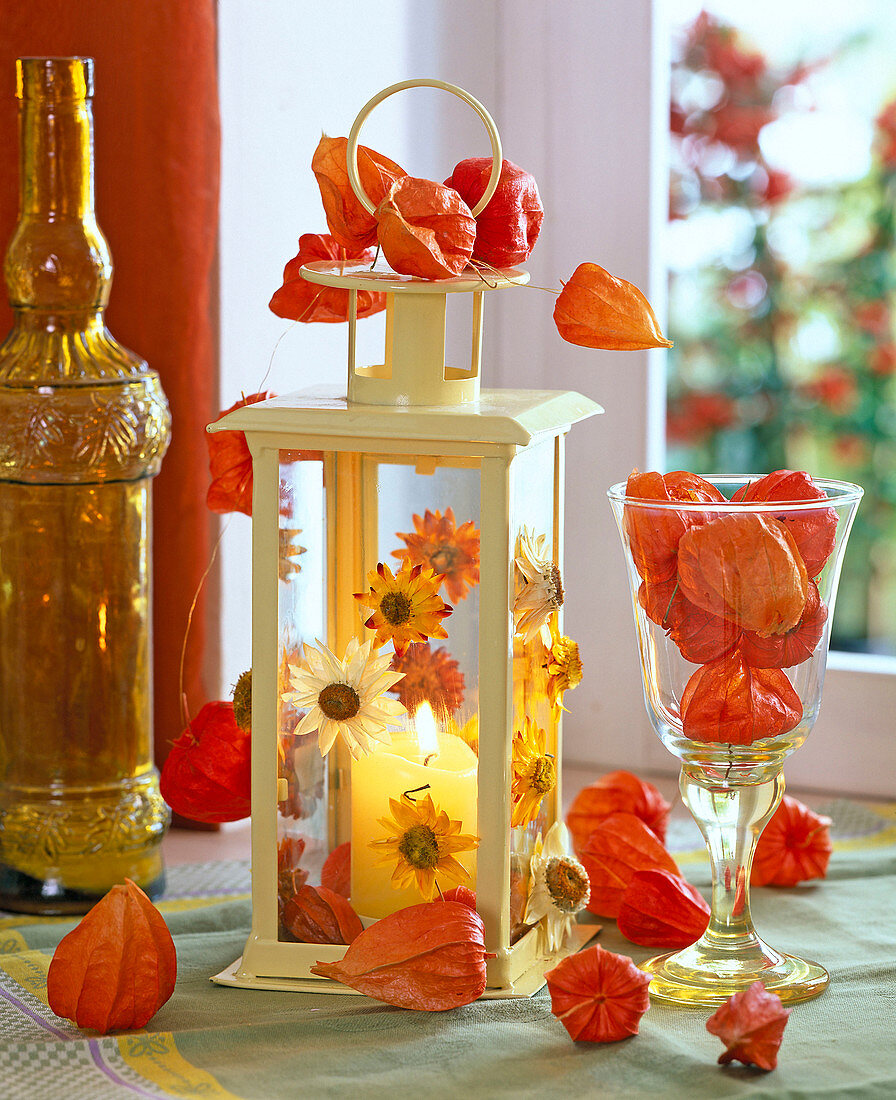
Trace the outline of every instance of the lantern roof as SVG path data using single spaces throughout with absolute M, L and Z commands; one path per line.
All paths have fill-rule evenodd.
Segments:
M 462 442 L 527 446 L 540 434 L 555 433 L 605 410 L 596 402 L 575 391 L 483 389 L 477 401 L 465 406 L 428 406 L 360 405 L 350 402 L 338 386 L 319 385 L 236 409 L 208 426 L 208 432 L 239 430 L 250 436 L 276 435 L 332 436 L 364 439 Z

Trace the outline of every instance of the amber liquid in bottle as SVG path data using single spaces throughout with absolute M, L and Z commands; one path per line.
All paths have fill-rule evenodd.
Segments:
M 21 160 L 20 216 L 6 255 L 4 272 L 15 325 L 0 349 L 0 908 L 47 913 L 83 912 L 126 875 L 152 895 L 160 893 L 164 880 L 160 846 L 169 818 L 152 760 L 151 566 L 151 481 L 168 446 L 171 416 L 156 373 L 113 338 L 103 323 L 112 275 L 111 254 L 94 215 L 93 172 L 92 61 L 86 58 L 28 58 L 17 61 Z

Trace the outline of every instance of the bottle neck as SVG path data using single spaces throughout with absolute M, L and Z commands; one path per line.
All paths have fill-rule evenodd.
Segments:
M 24 58 L 17 61 L 17 95 L 20 102 L 19 119 L 21 162 L 20 216 L 6 254 L 4 270 L 9 300 L 15 311 L 29 310 L 34 315 L 93 315 L 107 304 L 112 274 L 111 254 L 94 214 L 92 89 L 92 61 L 88 58 Z
M 94 219 L 93 150 L 93 126 L 92 105 L 89 99 L 51 100 L 28 98 L 22 100 L 19 115 L 21 162 L 20 191 L 20 217 L 90 219 Z

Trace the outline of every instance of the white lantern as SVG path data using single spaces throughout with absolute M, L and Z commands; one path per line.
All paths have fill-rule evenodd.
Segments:
M 215 980 L 254 987 L 351 992 L 310 973 L 315 962 L 341 959 L 345 946 L 295 942 L 282 918 L 284 892 L 305 881 L 317 886 L 350 850 L 352 905 L 365 924 L 455 885 L 461 877 L 474 892 L 487 937 L 489 996 L 529 995 L 558 957 L 540 926 L 525 924 L 529 863 L 536 842 L 560 816 L 561 711 L 549 668 L 562 613 L 564 438 L 571 425 L 602 411 L 593 401 L 573 392 L 480 389 L 480 354 L 484 295 L 529 281 L 521 270 L 431 282 L 353 263 L 312 263 L 302 270 L 309 281 L 350 291 L 348 390 L 321 386 L 239 408 L 209 428 L 245 431 L 254 467 L 252 579 L 252 930 L 241 960 Z M 479 844 L 457 853 L 456 862 L 416 876 L 406 859 L 404 879 L 395 882 L 400 855 L 388 843 L 395 802 L 423 815 L 427 801 Z M 355 298 L 360 289 L 387 295 L 385 360 L 374 367 L 355 364 Z M 445 320 L 448 295 L 473 295 L 470 362 L 459 367 L 445 364 Z M 459 94 L 476 108 L 490 129 L 496 181 L 501 163 L 500 139 L 485 109 L 459 88 L 416 80 L 384 90 L 363 109 L 349 137 L 349 171 L 362 198 L 354 166 L 359 125 L 379 100 L 409 85 L 431 84 Z M 514 736 L 523 737 L 552 774 L 534 780 L 521 816 L 519 790 L 514 788 Z M 375 692 L 380 666 L 405 676 Z

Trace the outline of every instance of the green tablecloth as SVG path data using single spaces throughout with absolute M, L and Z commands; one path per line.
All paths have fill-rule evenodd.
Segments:
M 640 1036 L 610 1045 L 574 1044 L 551 1012 L 547 991 L 525 1000 L 487 1001 L 439 1014 L 402 1011 L 362 997 L 250 991 L 212 985 L 208 980 L 241 953 L 251 916 L 247 890 L 248 867 L 240 863 L 175 868 L 166 898 L 159 904 L 177 944 L 178 978 L 175 994 L 143 1031 L 98 1038 L 54 1016 L 45 1003 L 46 970 L 55 945 L 75 922 L 0 915 L 0 1097 L 18 1100 L 103 1100 L 122 1097 L 278 1100 L 282 1097 L 440 1098 L 479 1097 L 685 1097 L 689 1100 L 778 1097 L 896 1098 L 896 819 L 869 818 L 868 813 L 839 802 L 833 808 L 843 838 L 843 821 L 865 814 L 862 839 L 838 840 L 827 880 L 787 890 L 761 889 L 752 892 L 757 928 L 775 947 L 803 953 L 824 963 L 832 974 L 832 985 L 818 1000 L 793 1008 L 775 1072 L 715 1064 L 722 1045 L 703 1027 L 710 1011 L 653 1006 L 643 1017 Z M 607 948 L 632 955 L 637 963 L 650 953 L 632 947 L 608 921 L 598 940 Z M 707 884 L 706 864 L 685 856 L 681 868 L 699 887 Z

